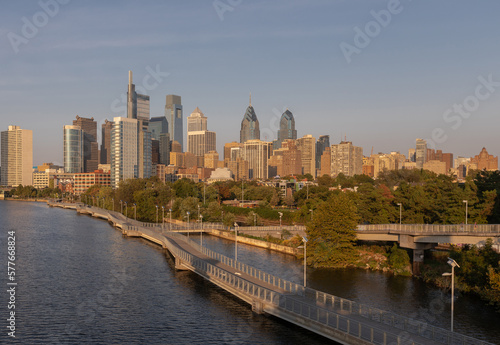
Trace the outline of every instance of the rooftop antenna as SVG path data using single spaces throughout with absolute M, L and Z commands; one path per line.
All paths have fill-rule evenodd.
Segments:
M 251 105 L 251 93 L 250 91 L 249 102 L 250 107 Z

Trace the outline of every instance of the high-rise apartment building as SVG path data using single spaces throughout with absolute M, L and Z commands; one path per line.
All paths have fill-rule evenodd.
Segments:
M 249 176 L 247 177 L 250 179 L 268 179 L 268 163 L 269 153 L 272 146 L 272 142 L 265 142 L 258 139 L 254 139 L 252 140 L 248 140 L 244 143 L 243 152 L 243 159 L 248 161 Z
M 145 131 L 142 121 L 135 119 L 116 117 L 114 123 L 111 135 L 112 148 L 111 153 L 111 184 L 113 188 L 116 188 L 121 180 L 133 178 L 147 178 L 151 177 L 152 171 L 152 155 L 151 132 Z
M 280 121 L 280 128 L 278 131 L 277 148 L 281 148 L 281 143 L 286 139 L 297 139 L 297 132 L 295 128 L 295 121 L 292 113 L 287 109 L 282 115 Z
M 302 161 L 302 170 L 303 174 L 309 174 L 313 176 L 313 178 L 316 177 L 316 139 L 311 135 L 305 135 L 304 137 L 297 139 L 297 148 L 301 151 L 302 157 L 301 155 Z
M 81 117 L 77 115 L 75 120 L 73 120 L 73 126 L 79 126 L 83 132 L 84 138 L 84 154 L 83 158 L 84 162 L 84 172 L 92 172 L 98 169 L 99 159 L 99 152 L 97 138 L 97 124 L 93 117 L 91 118 L 87 118 Z
M 226 143 L 224 146 L 224 161 L 226 161 L 226 159 L 233 160 L 232 158 L 232 154 L 231 153 L 233 148 L 239 149 L 243 147 L 243 146 L 241 143 L 237 142 L 233 142 L 229 143 Z
M 316 163 L 316 170 L 320 170 L 321 168 L 321 157 L 325 149 L 330 147 L 330 136 L 328 135 L 320 135 L 316 143 L 316 159 L 315 157 Z
M 181 146 L 181 153 L 183 150 L 183 108 L 181 102 L 181 97 L 176 95 L 167 95 L 166 98 L 165 113 L 165 117 L 167 118 L 170 136 L 170 140 L 178 142 Z
M 106 119 L 104 124 L 103 122 L 102 126 L 101 139 L 100 164 L 110 164 L 111 158 L 110 160 L 111 148 L 111 131 L 113 127 L 113 122 Z
M 250 97 L 250 101 L 245 113 L 243 119 L 241 123 L 240 138 L 240 143 L 244 143 L 249 140 L 256 140 L 254 139 L 260 140 L 260 133 L 259 122 L 256 115 L 255 111 L 251 104 L 251 95 Z
M 427 144 L 425 140 L 423 139 L 416 139 L 416 144 L 415 157 L 416 165 L 417 169 L 423 169 L 423 165 L 427 160 Z
M 33 177 L 32 173 L 33 165 L 33 135 L 31 130 L 26 130 L 22 129 L 18 126 L 8 126 L 8 131 L 2 131 L 0 136 L 1 150 L 1 186 L 11 186 L 16 187 L 21 184 L 24 185 L 32 185 Z
M 64 169 L 65 173 L 81 173 L 85 172 L 84 165 L 84 154 L 85 150 L 84 143 L 84 132 L 80 126 L 74 125 L 64 125 L 63 140 L 63 149 Z
M 341 173 L 347 176 L 352 176 L 362 174 L 363 168 L 363 150 L 361 147 L 357 147 L 352 144 L 352 142 L 346 141 L 342 141 L 340 144 L 331 146 L 331 176 L 335 177 Z
M 330 147 L 326 147 L 323 152 L 321 156 L 321 168 L 319 176 L 327 175 L 330 176 L 331 174 L 331 149 Z
M 199 157 L 204 157 L 205 153 L 216 150 L 216 133 L 207 130 L 207 119 L 197 106 L 193 113 L 187 118 L 188 128 L 187 134 L 188 140 L 188 147 L 187 152 L 190 152 Z

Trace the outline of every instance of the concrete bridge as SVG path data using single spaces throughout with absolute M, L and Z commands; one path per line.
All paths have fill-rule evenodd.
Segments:
M 442 329 L 418 320 L 408 318 L 328 294 L 282 279 L 210 250 L 181 234 L 169 230 L 161 224 L 141 223 L 125 217 L 120 213 L 87 206 L 79 205 L 75 208 L 79 213 L 105 219 L 127 236 L 143 238 L 161 246 L 174 258 L 176 269 L 192 271 L 251 305 L 253 312 L 272 315 L 307 329 L 342 344 L 415 344 L 446 344 L 485 345 L 489 343 Z M 52 206 L 64 206 L 48 204 Z

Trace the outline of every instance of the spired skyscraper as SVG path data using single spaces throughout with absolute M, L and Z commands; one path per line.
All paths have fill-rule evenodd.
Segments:
M 277 148 L 281 148 L 282 142 L 286 139 L 297 139 L 297 132 L 295 128 L 295 121 L 292 113 L 287 109 L 282 115 L 280 121 L 280 128 L 278 132 Z
M 142 95 L 135 93 L 135 86 L 132 82 L 132 72 L 129 71 L 128 99 L 127 106 L 127 118 L 121 117 L 115 117 L 111 134 L 111 150 L 110 155 L 111 163 L 111 184 L 114 189 L 118 186 L 119 181 L 131 178 L 147 178 L 151 177 L 152 171 L 152 152 L 151 133 L 149 130 L 149 96 Z
M 181 97 L 176 95 L 167 95 L 166 98 L 165 112 L 165 116 L 168 122 L 169 132 L 170 136 L 170 140 L 178 142 L 181 146 L 181 150 L 184 151 L 183 148 L 183 108 L 181 102 Z
M 251 93 L 250 98 L 249 105 L 247 108 L 241 123 L 240 138 L 240 143 L 244 143 L 249 140 L 253 140 L 258 139 L 260 140 L 260 133 L 259 122 L 256 115 L 255 111 L 251 104 Z

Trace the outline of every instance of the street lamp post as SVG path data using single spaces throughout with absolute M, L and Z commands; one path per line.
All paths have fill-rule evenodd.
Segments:
M 201 246 L 203 246 L 203 215 L 199 215 L 201 228 L 201 233 L 200 231 L 201 239 Z
M 237 257 L 238 251 L 237 253 L 237 248 L 238 240 L 237 242 L 238 230 L 238 225 L 235 221 L 234 225 L 235 227 L 235 261 L 239 260 L 237 258 Z
M 136 212 L 137 208 L 136 203 L 133 204 L 134 208 L 134 218 L 136 221 Z
M 302 237 L 304 245 L 302 246 L 297 247 L 300 248 L 304 248 L 304 283 L 304 287 L 306 287 L 307 281 L 306 275 L 307 269 L 307 255 L 306 244 L 308 240 L 306 237 Z
M 223 224 L 224 218 L 224 212 L 222 209 L 221 214 L 221 221 Z
M 398 206 L 399 204 L 400 214 L 400 229 L 401 231 L 402 221 L 402 205 L 401 203 L 397 203 Z
M 185 212 L 187 213 L 187 217 L 188 223 L 187 221 L 188 225 L 188 229 L 186 230 L 188 230 L 187 235 L 189 239 L 189 218 L 190 212 L 189 211 Z
M 442 274 L 442 276 L 451 276 L 451 332 L 453 332 L 454 311 L 454 268 L 456 267 L 460 268 L 460 267 L 456 261 L 450 258 L 449 257 L 447 262 L 452 268 L 452 272 L 447 272 Z
M 463 204 L 464 202 L 466 206 L 465 223 L 467 226 L 468 222 L 468 200 L 463 200 Z
M 281 212 L 277 212 L 279 213 L 280 221 L 280 229 L 282 225 L 282 219 L 283 213 Z
M 164 229 L 164 206 L 162 206 L 162 233 Z
M 156 209 L 156 224 L 158 224 L 158 205 L 155 205 Z
M 169 209 L 169 221 L 170 219 L 169 226 L 171 232 L 172 230 L 172 209 Z
M 252 213 L 254 217 L 254 226 L 256 226 L 256 214 L 257 213 L 253 212 Z

